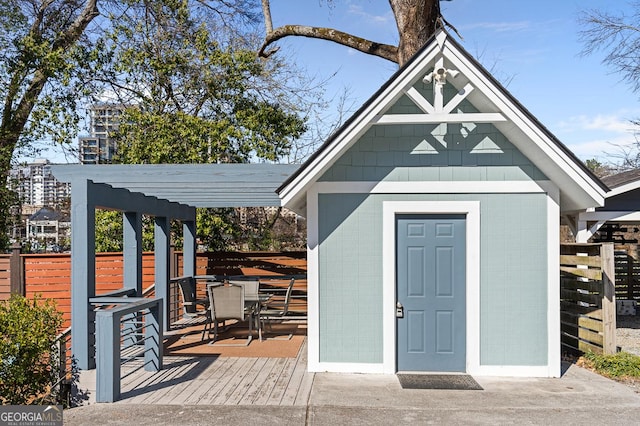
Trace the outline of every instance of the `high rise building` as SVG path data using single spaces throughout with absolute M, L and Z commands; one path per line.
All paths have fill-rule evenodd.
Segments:
M 90 117 L 89 136 L 81 136 L 78 138 L 79 142 L 79 159 L 81 164 L 106 164 L 111 163 L 116 152 L 116 144 L 112 137 L 113 132 L 117 130 L 120 122 L 120 118 L 126 106 L 122 104 L 97 104 L 90 107 L 89 111 Z
M 57 181 L 51 172 L 50 167 L 51 163 L 45 159 L 40 159 L 33 162 L 11 170 L 9 185 L 13 189 L 18 193 L 22 205 L 35 206 L 41 207 L 46 206 L 56 206 L 63 200 L 70 196 L 70 184 Z

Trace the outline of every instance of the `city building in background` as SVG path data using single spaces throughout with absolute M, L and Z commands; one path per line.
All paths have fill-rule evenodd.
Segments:
M 126 106 L 122 104 L 97 104 L 89 107 L 89 113 L 90 119 L 88 136 L 79 136 L 78 140 L 79 144 L 79 160 L 81 164 L 107 164 L 111 163 L 116 152 L 116 144 L 112 137 L 113 132 L 117 130 L 119 125 L 121 116 Z
M 71 188 L 69 183 L 59 182 L 52 174 L 50 168 L 51 164 L 49 160 L 39 159 L 31 163 L 16 166 L 10 171 L 9 188 L 16 192 L 19 199 L 19 204 L 10 210 L 15 217 L 10 237 L 12 241 L 25 243 L 36 251 L 45 251 L 48 247 L 52 251 L 56 251 L 68 244 L 69 230 L 70 223 L 68 211 Z
M 31 251 L 36 252 L 61 252 L 69 246 L 70 238 L 70 219 L 67 214 L 61 213 L 46 207 L 43 207 L 27 218 L 26 222 L 27 236 L 27 240 L 30 244 Z
M 39 207 L 50 206 L 56 206 L 66 199 L 70 196 L 70 184 L 59 182 L 52 174 L 50 168 L 51 163 L 45 159 L 38 159 L 33 162 L 13 168 L 10 173 L 9 186 L 18 194 L 20 201 L 23 205 Z

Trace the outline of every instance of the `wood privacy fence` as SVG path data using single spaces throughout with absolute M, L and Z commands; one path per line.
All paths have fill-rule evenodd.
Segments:
M 24 294 L 23 277 L 23 265 L 20 256 L 20 244 L 14 244 L 11 248 L 11 254 L 0 254 L 0 300 L 7 300 L 12 293 Z
M 45 298 L 55 299 L 59 310 L 63 313 L 64 327 L 70 326 L 71 298 L 71 258 L 69 253 L 59 254 L 20 254 L 19 250 L 9 255 L 0 255 L 0 300 L 7 300 L 12 292 L 31 297 L 38 294 Z M 264 253 L 266 252 L 250 253 L 223 252 L 219 253 L 198 253 L 196 259 L 196 275 L 285 275 L 306 274 L 306 252 Z M 96 253 L 96 296 L 123 288 L 123 253 Z M 150 288 L 154 282 L 154 253 L 143 253 L 143 290 Z M 171 258 L 171 276 L 178 276 L 183 267 L 182 252 L 174 252 Z
M 615 275 L 616 297 L 619 300 L 633 300 L 640 301 L 640 262 L 630 255 L 626 249 L 615 249 Z
M 307 274 L 307 269 L 306 252 L 282 252 L 278 253 L 264 252 L 209 252 L 205 253 L 198 253 L 196 260 L 196 275 L 225 275 L 229 276 L 242 275 L 292 275 Z M 182 270 L 182 257 L 181 255 L 176 258 L 176 263 L 179 269 Z
M 601 244 L 561 244 L 560 268 L 561 290 L 561 339 L 564 350 L 573 351 L 612 354 L 616 352 L 615 332 L 616 326 L 614 252 L 612 242 Z

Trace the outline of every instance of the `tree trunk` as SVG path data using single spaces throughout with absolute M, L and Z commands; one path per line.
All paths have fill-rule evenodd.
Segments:
M 401 66 L 415 54 L 444 23 L 440 12 L 440 0 L 389 0 L 397 25 L 400 40 L 398 47 L 376 42 L 352 35 L 335 29 L 297 25 L 286 25 L 273 29 L 270 7 L 270 0 L 262 0 L 262 4 L 266 33 L 265 41 L 259 51 L 259 56 L 268 57 L 278 49 L 266 50 L 270 45 L 284 37 L 293 36 L 300 36 L 327 40 L 347 46 L 364 53 L 380 57 L 397 63 Z
M 436 30 L 441 24 L 440 20 L 441 14 L 439 0 L 389 0 L 397 25 L 399 35 L 398 56 L 398 64 L 401 66 L 415 54 L 419 49 L 423 47 Z
M 6 236 L 7 226 L 10 221 L 9 209 L 15 201 L 12 197 L 12 192 L 7 189 L 8 176 L 11 169 L 11 159 L 23 133 L 33 110 L 48 80 L 61 71 L 56 66 L 55 59 L 50 63 L 47 57 L 57 58 L 59 53 L 67 50 L 78 41 L 91 21 L 99 15 L 97 4 L 98 0 L 86 0 L 82 9 L 68 27 L 57 33 L 48 50 L 42 52 L 42 57 L 35 58 L 25 61 L 22 55 L 28 56 L 25 52 L 21 52 L 15 62 L 21 66 L 11 67 L 12 73 L 6 83 L 7 89 L 3 100 L 2 113 L 0 120 L 0 249 L 6 245 Z M 42 18 L 48 11 L 48 7 L 54 3 L 50 1 L 44 1 L 36 12 L 29 34 L 35 41 L 41 39 L 42 27 Z

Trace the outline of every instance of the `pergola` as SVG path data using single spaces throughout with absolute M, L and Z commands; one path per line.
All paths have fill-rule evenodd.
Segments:
M 196 207 L 254 207 L 281 206 L 280 200 L 275 190 L 297 169 L 299 165 L 265 164 L 187 164 L 183 165 L 53 165 L 52 172 L 59 181 L 71 183 L 71 216 L 72 270 L 71 274 L 72 296 L 72 337 L 74 353 L 80 369 L 95 368 L 94 322 L 95 314 L 89 300 L 96 296 L 95 257 L 95 209 L 119 210 L 123 212 L 123 288 L 138 297 L 142 297 L 142 215 L 154 216 L 155 225 L 155 298 L 164 300 L 163 330 L 168 330 L 170 239 L 170 224 L 173 219 L 183 222 L 184 260 L 182 275 L 191 276 L 195 275 L 196 245 Z

